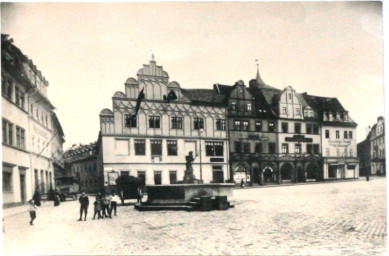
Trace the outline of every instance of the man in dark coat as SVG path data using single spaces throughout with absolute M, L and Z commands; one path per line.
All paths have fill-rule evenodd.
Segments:
M 34 204 L 37 206 L 41 206 L 41 199 L 40 194 L 38 190 L 39 189 L 37 189 L 34 194 L 33 196 Z
M 89 201 L 88 196 L 85 195 L 85 192 L 82 192 L 82 194 L 79 198 L 80 206 L 80 217 L 78 221 L 82 221 L 82 216 L 83 212 L 85 213 L 84 216 L 84 221 L 86 221 L 87 212 L 89 204 Z

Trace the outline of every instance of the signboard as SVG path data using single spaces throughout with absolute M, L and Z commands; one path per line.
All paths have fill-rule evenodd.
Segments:
M 224 158 L 210 158 L 210 162 L 224 162 Z
M 113 172 L 109 172 L 107 173 L 108 179 L 108 185 L 116 185 L 116 180 L 119 176 L 119 173 L 115 171 L 111 171 Z
M 311 142 L 313 141 L 312 138 L 305 138 L 305 136 L 303 135 L 295 135 L 292 137 L 287 137 L 286 136 L 285 141 L 292 142 Z

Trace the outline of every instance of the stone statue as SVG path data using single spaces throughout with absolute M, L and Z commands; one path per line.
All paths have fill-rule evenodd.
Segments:
M 192 167 L 193 161 L 196 159 L 193 157 L 193 153 L 191 150 L 188 155 L 186 157 L 186 168 L 184 178 L 184 183 L 191 184 L 193 184 L 195 181 L 195 177 L 193 174 L 193 165 Z

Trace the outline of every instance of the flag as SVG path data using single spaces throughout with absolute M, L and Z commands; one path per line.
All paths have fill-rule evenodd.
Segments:
M 143 91 L 144 91 L 144 87 L 140 92 L 138 96 L 135 109 L 135 113 L 134 114 L 129 116 L 126 120 L 126 126 L 130 126 L 130 125 L 132 121 L 132 120 L 136 120 L 136 117 L 140 107 L 141 102 L 145 97 L 145 95 Z
M 171 90 L 168 95 L 167 97 L 167 101 L 169 102 L 173 100 L 176 100 L 177 98 L 177 96 L 173 90 Z

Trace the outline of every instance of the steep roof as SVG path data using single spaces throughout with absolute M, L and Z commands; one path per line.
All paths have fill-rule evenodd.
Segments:
M 225 95 L 216 93 L 214 90 L 210 89 L 181 89 L 182 94 L 190 100 L 192 104 L 207 105 L 220 105 L 224 104 L 225 100 Z
M 332 98 L 324 97 L 309 95 L 307 93 L 303 93 L 302 96 L 308 103 L 308 104 L 320 113 L 324 111 L 333 112 L 347 112 L 337 98 Z

